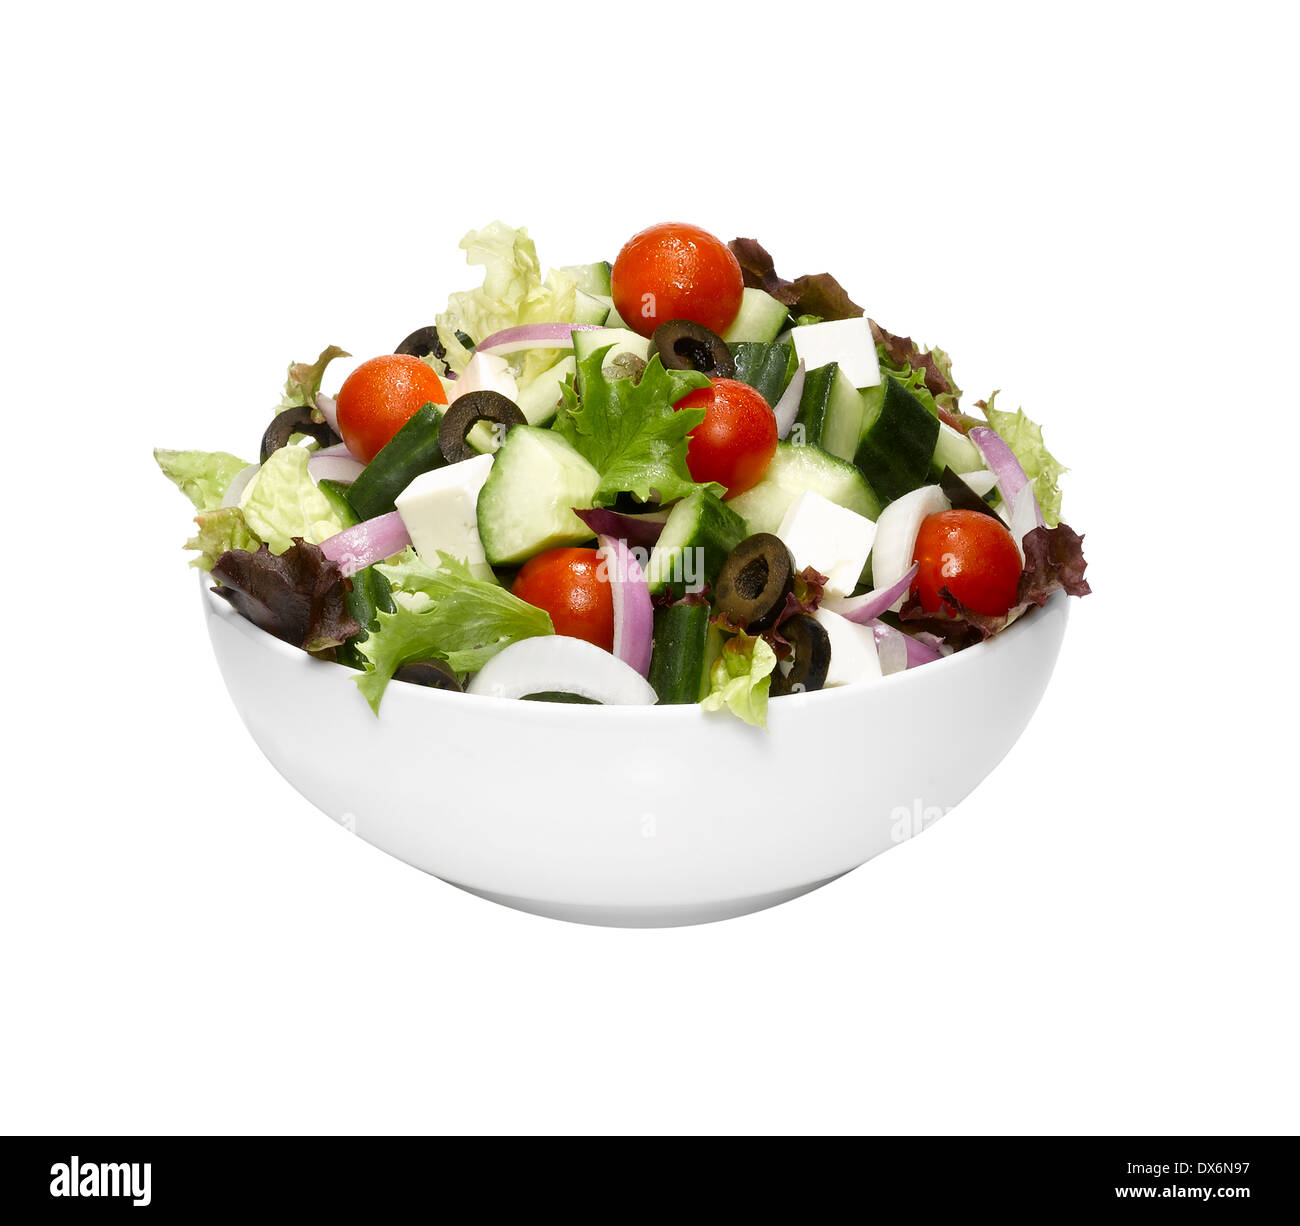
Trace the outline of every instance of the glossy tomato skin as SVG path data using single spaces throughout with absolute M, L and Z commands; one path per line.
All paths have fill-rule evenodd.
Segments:
M 705 420 L 691 432 L 687 460 L 692 478 L 698 482 L 717 482 L 726 487 L 728 498 L 749 490 L 762 479 L 774 455 L 778 439 L 776 419 L 766 400 L 757 390 L 742 382 L 730 379 L 717 379 L 707 388 L 696 389 L 674 405 L 676 409 L 705 408 Z
M 1011 533 L 999 520 L 975 510 L 950 510 L 928 516 L 921 524 L 913 557 L 920 569 L 911 590 L 927 612 L 938 613 L 943 603 L 939 593 L 944 586 L 967 608 L 988 616 L 1003 616 L 1015 602 L 1023 562 Z
M 393 354 L 373 358 L 361 364 L 344 381 L 337 399 L 340 434 L 351 452 L 364 463 L 368 463 L 418 409 L 427 403 L 447 404 L 447 397 L 438 376 L 428 364 L 411 355 Z
M 742 301 L 743 279 L 738 260 L 725 243 L 699 227 L 683 223 L 663 223 L 641 231 L 625 244 L 614 263 L 611 276 L 611 290 L 616 309 L 629 328 L 648 338 L 659 324 L 672 319 L 689 319 L 721 335 L 735 319 Z
M 552 549 L 534 556 L 518 572 L 511 589 L 515 596 L 549 612 L 557 635 L 580 638 L 608 651 L 613 650 L 614 622 L 612 589 L 597 549 L 577 547 Z

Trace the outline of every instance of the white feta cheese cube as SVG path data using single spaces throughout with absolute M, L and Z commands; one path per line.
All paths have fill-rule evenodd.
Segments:
M 475 574 L 486 577 L 491 573 L 477 527 L 477 503 L 479 494 L 490 473 L 493 462 L 492 455 L 482 455 L 424 473 L 416 478 L 395 500 L 397 509 L 417 551 L 427 561 L 436 567 L 439 550 L 468 563 Z
M 809 565 L 828 578 L 826 593 L 836 596 L 846 596 L 852 593 L 864 569 L 875 538 L 876 526 L 872 520 L 836 504 L 814 491 L 806 490 L 801 493 L 788 508 L 776 534 L 789 548 L 799 571 Z
M 446 385 L 449 403 L 472 391 L 485 390 L 495 391 L 516 402 L 518 398 L 518 385 L 506 358 L 495 354 L 475 353 L 470 360 L 465 369 L 457 379 Z
M 858 624 L 824 607 L 813 615 L 826 631 L 830 643 L 831 655 L 825 687 L 829 687 L 879 679 L 882 674 L 874 633 L 870 627 Z
M 876 348 L 866 317 L 860 317 L 794 327 L 790 334 L 798 357 L 811 370 L 835 362 L 856 389 L 879 385 L 881 378 Z

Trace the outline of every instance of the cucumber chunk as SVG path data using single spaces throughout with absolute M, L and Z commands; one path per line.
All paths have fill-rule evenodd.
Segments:
M 395 511 L 395 499 L 417 476 L 447 464 L 439 443 L 439 430 L 442 419 L 442 410 L 430 402 L 421 407 L 374 457 L 348 489 L 348 499 L 361 521 Z
M 866 407 L 864 399 L 835 362 L 816 369 L 808 371 L 792 436 L 797 441 L 814 445 L 845 461 L 853 461 L 858 448 Z
M 927 483 L 941 423 L 926 407 L 923 402 L 892 377 L 883 379 L 883 392 L 878 399 L 873 397 L 863 421 L 855 462 L 876 491 L 888 502 L 901 497 Z
M 518 425 L 507 434 L 476 504 L 478 526 L 487 561 L 494 565 L 518 563 L 550 547 L 580 544 L 594 537 L 592 532 L 573 512 L 573 507 L 590 507 L 600 479 L 598 471 L 559 435 L 548 429 Z
M 707 603 L 693 604 L 680 603 L 656 610 L 654 619 L 653 648 L 648 679 L 658 695 L 660 704 L 689 704 L 699 702 L 707 690 L 706 658 L 710 624 L 710 609 Z
M 612 265 L 607 261 L 599 261 L 594 263 L 574 266 L 564 266 L 559 270 L 574 279 L 579 290 L 587 294 L 600 297 L 608 297 L 611 292 L 611 281 Z
M 727 555 L 748 533 L 745 519 L 708 491 L 700 490 L 684 498 L 673 507 L 646 567 L 647 583 L 652 594 L 660 593 L 670 584 L 677 593 L 696 592 L 714 581 Z
M 623 353 L 629 353 L 648 363 L 650 351 L 650 340 L 624 328 L 603 327 L 593 330 L 573 333 L 575 362 L 580 363 L 602 348 L 610 347 L 602 361 L 604 366 Z
M 727 507 L 746 520 L 750 533 L 766 532 L 775 534 L 791 504 L 804 490 L 813 490 L 835 503 L 873 520 L 879 518 L 881 501 L 861 472 L 853 465 L 814 446 L 780 442 L 762 482 L 727 502 Z
M 748 287 L 743 290 L 741 305 L 737 315 L 722 338 L 729 343 L 747 341 L 756 342 L 774 342 L 785 326 L 789 316 L 788 308 L 761 289 Z
M 791 364 L 792 348 L 789 344 L 771 344 L 759 342 L 739 342 L 729 345 L 735 365 L 735 379 L 754 387 L 765 398 L 770 408 L 775 405 L 788 382 Z
M 931 474 L 941 474 L 946 467 L 957 473 L 973 472 L 984 468 L 983 457 L 973 443 L 965 436 L 941 420 L 931 463 Z

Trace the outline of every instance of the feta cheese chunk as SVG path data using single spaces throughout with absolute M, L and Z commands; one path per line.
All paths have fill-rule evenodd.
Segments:
M 514 401 L 519 397 L 518 385 L 506 358 L 495 354 L 475 353 L 459 377 L 447 385 L 448 400 L 450 404 L 460 397 L 472 391 L 485 390 L 495 391 Z
M 825 687 L 850 684 L 878 679 L 882 676 L 874 631 L 868 626 L 860 625 L 822 606 L 814 615 L 827 634 L 830 643 L 831 655 Z
M 866 317 L 859 317 L 794 327 L 790 334 L 798 357 L 810 371 L 835 361 L 854 387 L 859 389 L 879 385 L 881 380 L 876 348 Z
M 492 468 L 492 455 L 482 455 L 424 473 L 417 478 L 395 499 L 396 507 L 417 551 L 425 561 L 436 567 L 439 550 L 467 562 L 476 575 L 486 578 L 491 572 L 478 531 L 477 514 L 478 496 Z
M 805 490 L 791 503 L 776 533 L 793 555 L 797 571 L 811 566 L 829 579 L 825 591 L 832 596 L 846 596 L 852 593 L 864 569 L 875 538 L 876 526 L 872 520 L 836 504 L 814 491 Z

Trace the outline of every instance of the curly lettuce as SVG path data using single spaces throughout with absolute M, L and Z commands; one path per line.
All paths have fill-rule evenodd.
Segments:
M 483 229 L 467 233 L 459 245 L 467 252 L 467 263 L 485 268 L 483 284 L 476 289 L 450 294 L 447 309 L 434 320 L 449 369 L 459 375 L 472 357 L 472 349 L 462 341 L 463 336 L 476 343 L 497 332 L 520 324 L 573 321 L 577 302 L 577 282 L 572 274 L 555 268 L 543 277 L 534 242 L 524 228 L 514 229 L 497 220 Z M 562 357 L 561 352 L 553 349 L 526 350 L 516 374 L 521 390 Z
M 224 507 L 202 513 L 195 517 L 197 532 L 185 545 L 186 549 L 198 551 L 199 556 L 191 560 L 190 565 L 206 571 L 211 571 L 222 554 L 233 550 L 256 551 L 263 543 L 248 527 L 242 511 L 236 507 Z
M 1020 409 L 1013 413 L 995 409 L 995 399 L 998 393 L 993 391 L 986 402 L 977 402 L 976 406 L 982 410 L 990 425 L 1014 452 L 1032 483 L 1047 525 L 1054 528 L 1060 521 L 1062 497 L 1058 478 L 1068 470 L 1047 449 L 1043 440 L 1041 427 Z
M 777 664 L 777 654 L 763 638 L 738 633 L 724 642 L 710 673 L 710 692 L 702 701 L 703 709 L 710 711 L 727 710 L 752 726 L 766 728 L 766 716 L 772 674 Z
M 248 463 L 229 453 L 194 450 L 179 451 L 155 448 L 153 454 L 161 470 L 191 501 L 201 513 L 218 508 L 231 481 Z

